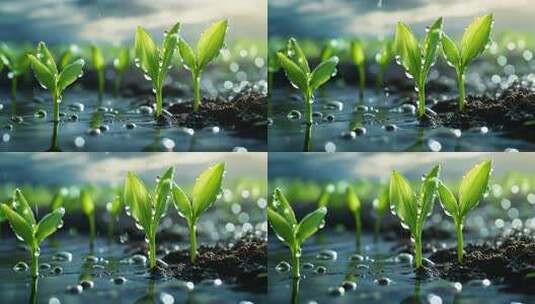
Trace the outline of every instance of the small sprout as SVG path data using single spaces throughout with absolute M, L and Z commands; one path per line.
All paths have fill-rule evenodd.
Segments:
M 114 229 L 114 225 L 115 223 L 118 219 L 119 214 L 123 207 L 123 203 L 121 199 L 121 196 L 115 196 L 111 202 L 107 203 L 106 208 L 109 213 L 110 217 L 109 225 L 108 230 L 108 235 L 110 239 L 113 237 Z
M 338 40 L 334 39 L 331 39 L 324 45 L 320 53 L 320 59 L 322 62 L 325 61 L 334 56 L 339 52 L 339 44 Z
M 463 232 L 464 222 L 468 212 L 477 206 L 482 198 L 487 189 L 492 169 L 492 162 L 488 160 L 476 165 L 465 174 L 459 186 L 458 196 L 456 197 L 450 189 L 442 182 L 439 183 L 438 191 L 441 204 L 445 213 L 454 219 L 456 229 L 458 258 L 459 263 L 463 263 Z
M 457 76 L 459 95 L 459 110 L 463 112 L 465 103 L 465 75 L 467 67 L 473 60 L 484 52 L 490 41 L 490 37 L 494 20 L 493 19 L 493 14 L 489 14 L 484 16 L 476 18 L 465 30 L 459 48 L 456 44 L 450 37 L 445 34 L 444 33 L 442 39 L 443 53 L 449 65 L 455 68 Z
M 98 85 L 98 89 L 99 99 L 101 99 L 104 91 L 105 83 L 104 73 L 105 65 L 105 61 L 104 57 L 100 48 L 92 44 L 91 49 L 92 59 L 92 63 L 93 67 L 97 73 Z
M 354 218 L 355 222 L 355 226 L 356 242 L 358 248 L 360 245 L 360 240 L 362 228 L 361 215 L 361 211 L 362 205 L 360 200 L 354 190 L 352 186 L 348 186 L 346 189 L 346 200 L 348 208 L 352 214 Z
M 220 192 L 225 169 L 225 163 L 219 163 L 206 170 L 197 177 L 191 193 L 191 200 L 179 186 L 175 184 L 173 186 L 173 200 L 179 215 L 187 220 L 190 236 L 190 257 L 191 263 L 195 263 L 197 255 L 197 243 L 196 228 L 200 215 L 212 206 L 217 199 Z
M 136 227 L 143 231 L 145 234 L 148 245 L 149 264 L 150 268 L 156 267 L 156 235 L 158 226 L 160 221 L 166 214 L 169 204 L 169 197 L 171 192 L 172 182 L 174 178 L 174 168 L 170 167 L 158 180 L 154 192 L 150 193 L 144 184 L 136 174 L 132 172 L 128 173 L 124 183 L 123 201 L 125 205 L 126 213 L 134 219 L 136 223 Z
M 375 210 L 376 217 L 375 222 L 374 231 L 375 235 L 375 239 L 377 239 L 379 235 L 381 226 L 382 219 L 384 216 L 389 207 L 389 187 L 385 186 L 382 190 L 378 197 L 374 200 L 373 205 L 373 207 Z
M 82 210 L 87 217 L 88 219 L 90 235 L 90 246 L 92 249 L 93 245 L 95 236 L 96 225 L 95 224 L 95 205 L 92 199 L 88 190 L 84 189 L 80 191 L 80 198 L 82 209 Z
M 306 123 L 310 126 L 312 123 L 312 107 L 314 91 L 326 83 L 336 72 L 336 67 L 339 61 L 338 57 L 334 56 L 322 62 L 312 71 L 311 71 L 307 60 L 304 53 L 295 38 L 290 38 L 288 42 L 287 53 L 278 51 L 277 55 L 281 67 L 285 70 L 287 78 L 294 87 L 300 89 L 304 99 L 306 112 Z
M 17 91 L 17 85 L 19 77 L 24 75 L 29 71 L 29 67 L 28 52 L 22 52 L 21 54 L 17 54 L 16 51 L 10 48 L 5 44 L 0 45 L 0 62 L 2 63 L 2 67 L 5 66 L 8 70 L 8 78 L 11 79 L 11 94 L 14 101 L 16 99 Z
M 219 54 L 224 45 L 225 38 L 228 27 L 228 20 L 225 19 L 214 23 L 202 33 L 197 44 L 197 50 L 196 55 L 188 43 L 184 39 L 180 38 L 178 43 L 179 51 L 183 61 L 184 67 L 190 71 L 192 75 L 194 94 L 193 109 L 196 113 L 199 109 L 201 101 L 200 86 L 201 75 L 207 64 L 214 60 Z
M 158 48 L 151 37 L 142 27 L 138 26 L 136 31 L 135 44 L 135 64 L 143 71 L 145 79 L 152 81 L 156 99 L 156 112 L 155 112 L 157 119 L 161 116 L 163 108 L 163 100 L 162 93 L 164 81 L 170 66 L 173 55 L 175 51 L 178 40 L 178 32 L 180 28 L 180 23 L 176 23 L 167 33 L 163 42 L 161 49 Z
M 55 210 L 63 206 L 64 199 L 65 197 L 64 193 L 61 190 L 57 192 L 52 199 L 50 206 L 51 210 Z
M 78 47 L 77 46 L 73 44 L 63 52 L 60 58 L 59 66 L 63 69 L 69 64 L 73 62 L 75 60 L 80 58 L 79 51 Z
M 315 233 L 324 226 L 324 219 L 327 212 L 327 208 L 321 207 L 310 213 L 303 218 L 301 222 L 297 222 L 294 212 L 286 198 L 279 189 L 275 189 L 271 206 L 268 207 L 268 218 L 272 228 L 278 238 L 288 246 L 291 253 L 292 275 L 295 279 L 300 277 L 300 266 L 301 248 L 304 241 Z
M 61 101 L 64 90 L 78 79 L 82 74 L 82 70 L 85 63 L 83 59 L 79 59 L 65 66 L 61 72 L 57 69 L 56 64 L 52 55 L 46 46 L 44 42 L 40 42 L 37 47 L 36 56 L 32 55 L 28 55 L 35 76 L 42 87 L 50 91 L 53 97 L 54 117 L 54 122 L 59 122 L 59 104 Z
M 328 184 L 323 188 L 319 198 L 318 201 L 318 208 L 325 207 L 327 207 L 328 206 L 331 195 L 334 191 L 334 187 L 332 184 Z
M 366 58 L 365 47 L 361 41 L 356 40 L 351 42 L 350 47 L 351 56 L 353 63 L 357 66 L 359 77 L 359 95 L 360 99 L 363 99 L 366 79 L 365 70 L 365 64 Z
M 432 213 L 438 185 L 438 179 L 440 171 L 440 166 L 438 165 L 432 169 L 430 173 L 423 177 L 421 187 L 419 193 L 414 193 L 408 181 L 398 171 L 393 171 L 390 181 L 389 192 L 390 204 L 392 213 L 398 216 L 401 222 L 403 228 L 409 230 L 411 234 L 411 238 L 414 243 L 415 255 L 415 267 L 419 269 L 422 265 L 422 234 L 425 222 L 428 216 Z
M 35 279 L 38 275 L 38 260 L 40 253 L 39 244 L 63 225 L 62 219 L 66 210 L 61 207 L 52 211 L 46 215 L 37 223 L 32 209 L 20 190 L 16 189 L 13 195 L 13 199 L 11 204 L 1 204 L 0 207 L 1 212 L 8 220 L 13 231 L 18 239 L 26 243 L 30 249 L 31 259 L 31 274 Z
M 121 47 L 118 54 L 117 58 L 114 59 L 113 64 L 114 67 L 116 71 L 115 85 L 114 92 L 116 95 L 119 92 L 123 75 L 130 64 L 130 52 L 129 48 L 125 47 Z
M 393 51 L 393 42 L 390 40 L 385 40 L 382 45 L 380 51 L 376 54 L 375 59 L 379 66 L 379 70 L 377 74 L 376 83 L 377 88 L 379 91 L 384 84 L 384 76 L 394 56 Z
M 396 29 L 394 47 L 396 55 L 396 61 L 403 66 L 406 71 L 407 77 L 415 80 L 415 89 L 418 93 L 418 117 L 422 117 L 425 113 L 425 103 L 426 99 L 425 92 L 426 79 L 431 67 L 434 65 L 437 55 L 437 51 L 440 45 L 442 35 L 443 19 L 439 17 L 428 30 L 426 36 L 420 45 L 410 28 L 406 24 L 399 22 Z

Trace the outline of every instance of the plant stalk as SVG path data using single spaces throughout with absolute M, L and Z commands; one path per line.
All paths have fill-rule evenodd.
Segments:
M 99 70 L 98 73 L 98 92 L 99 100 L 102 99 L 103 94 L 104 90 L 104 84 L 105 86 L 104 79 L 104 70 Z
M 162 88 L 163 87 L 159 86 L 158 87 L 156 90 L 156 116 L 158 119 L 161 115 L 162 113 L 163 103 L 162 92 Z
M 457 245 L 458 261 L 461 265 L 463 262 L 463 255 L 464 255 L 463 251 L 464 243 L 463 234 L 462 229 L 463 231 L 463 226 L 462 222 L 458 221 L 460 222 L 456 222 Z
M 192 73 L 194 93 L 194 99 L 193 108 L 194 112 L 197 112 L 199 109 L 201 101 L 200 94 L 200 73 Z
M 312 125 L 313 120 L 312 117 L 312 100 L 313 96 L 312 92 L 306 92 L 308 93 L 304 94 L 305 102 L 305 117 L 306 121 L 305 121 L 307 125 Z
M 359 97 L 361 101 L 364 97 L 365 79 L 365 72 L 364 65 L 360 65 L 358 68 L 359 74 Z
M 194 264 L 196 262 L 197 254 L 197 247 L 196 228 L 196 224 L 192 224 L 189 228 L 190 232 L 190 259 L 192 264 Z
M 31 274 L 33 278 L 37 278 L 39 274 L 38 269 L 38 254 L 37 256 L 38 249 L 36 246 L 32 246 L 31 251 L 30 249 L 31 259 Z
M 96 229 L 95 224 L 95 217 L 94 213 L 90 215 L 88 215 L 90 234 L 90 248 L 92 249 L 94 244 L 95 232 Z
M 414 236 L 415 262 L 415 268 L 419 269 L 422 265 L 422 251 L 421 234 L 417 234 L 419 235 Z
M 424 116 L 425 112 L 426 103 L 425 90 L 425 83 L 418 86 L 418 117 L 420 117 Z
M 53 120 L 54 122 L 58 122 L 60 121 L 59 112 L 59 97 L 57 93 L 53 93 Z
M 355 219 L 356 237 L 356 243 L 357 247 L 360 247 L 361 242 L 361 238 L 362 224 L 360 216 L 360 212 L 355 212 L 355 216 L 354 214 Z
M 459 71 L 457 74 L 458 81 L 459 99 L 459 111 L 463 112 L 465 104 L 465 75 L 463 71 Z
M 299 249 L 297 248 L 293 248 L 295 249 L 291 250 L 292 258 L 291 256 L 292 262 L 292 275 L 294 279 L 300 278 L 300 264 Z
M 149 238 L 149 266 L 151 269 L 155 267 L 156 265 L 156 233 L 150 233 Z
M 17 89 L 18 77 L 13 77 L 11 83 L 11 93 L 13 100 L 16 100 L 17 94 Z

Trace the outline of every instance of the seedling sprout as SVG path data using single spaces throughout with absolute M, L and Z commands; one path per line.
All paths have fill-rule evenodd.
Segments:
M 361 41 L 356 40 L 352 41 L 350 47 L 351 57 L 358 70 L 359 86 L 359 95 L 360 99 L 363 99 L 366 79 L 365 67 L 366 55 L 364 46 Z
M 32 209 L 20 190 L 16 189 L 13 195 L 13 199 L 11 204 L 1 204 L 0 207 L 1 212 L 8 220 L 13 231 L 18 239 L 26 243 L 30 250 L 31 260 L 31 274 L 33 278 L 38 278 L 38 259 L 40 255 L 40 243 L 53 233 L 63 225 L 62 219 L 66 210 L 62 207 L 52 211 L 46 215 L 38 222 L 37 222 Z
M 432 212 L 438 186 L 438 181 L 440 170 L 440 166 L 436 165 L 428 174 L 423 177 L 421 187 L 418 193 L 414 193 L 407 179 L 398 172 L 394 170 L 391 176 L 389 190 L 390 207 L 393 214 L 398 216 L 401 222 L 402 227 L 410 231 L 412 239 L 414 243 L 415 256 L 414 260 L 416 269 L 422 267 L 422 234 L 425 222 L 427 218 Z
M 310 213 L 303 218 L 301 222 L 297 222 L 294 212 L 286 198 L 279 189 L 275 189 L 273 196 L 273 200 L 271 204 L 268 208 L 268 219 L 277 237 L 289 247 L 291 254 L 292 276 L 296 279 L 300 277 L 300 266 L 301 248 L 304 241 L 315 233 L 324 226 L 324 219 L 327 212 L 327 208 L 321 207 Z
M 443 53 L 449 65 L 455 68 L 456 72 L 459 92 L 459 110 L 463 111 L 466 100 L 465 99 L 465 74 L 468 66 L 473 60 L 484 52 L 490 42 L 490 37 L 494 21 L 492 13 L 487 15 L 476 18 L 465 30 L 459 48 L 456 44 L 450 37 L 445 34 L 444 33 L 442 39 Z
M 376 84 L 378 91 L 384 84 L 384 76 L 391 62 L 394 57 L 393 52 L 393 44 L 391 40 L 385 40 L 382 45 L 380 51 L 376 54 L 375 59 L 379 65 L 379 69 L 376 80 Z
M 382 220 L 385 214 L 389 207 L 389 187 L 385 186 L 382 190 L 379 195 L 373 202 L 373 207 L 375 211 L 376 218 L 374 227 L 375 239 L 377 239 L 379 235 L 381 227 Z
M 200 86 L 201 76 L 208 63 L 214 60 L 219 54 L 224 45 L 225 38 L 228 27 L 228 20 L 221 20 L 213 24 L 202 33 L 197 44 L 197 52 L 195 53 L 189 44 L 184 39 L 180 38 L 178 44 L 181 57 L 185 68 L 191 72 L 193 84 L 194 95 L 193 109 L 196 113 L 199 109 L 201 101 Z
M 83 213 L 87 216 L 88 220 L 90 235 L 90 248 L 93 248 L 94 240 L 96 231 L 95 218 L 95 205 L 92 199 L 88 190 L 84 189 L 80 191 L 80 199 L 82 207 Z
M 438 191 L 442 208 L 446 214 L 454 219 L 456 230 L 458 259 L 459 263 L 463 263 L 463 249 L 464 245 L 463 238 L 463 232 L 464 222 L 468 212 L 475 208 L 483 197 L 487 189 L 492 169 L 492 162 L 488 160 L 476 165 L 465 174 L 460 184 L 457 198 L 450 189 L 442 182 L 439 183 Z
M 65 89 L 76 81 L 80 77 L 82 76 L 82 70 L 85 63 L 83 59 L 79 59 L 65 66 L 61 72 L 57 69 L 56 64 L 52 55 L 43 41 L 38 44 L 36 55 L 28 55 L 31 65 L 31 66 L 38 81 L 43 88 L 49 90 L 52 95 L 54 110 L 54 122 L 59 122 L 59 105 L 62 99 L 62 95 Z
M 145 185 L 135 173 L 131 172 L 127 174 L 124 184 L 123 201 L 125 205 L 126 213 L 134 219 L 136 223 L 136 227 L 145 233 L 146 239 L 145 239 L 148 244 L 149 265 L 150 269 L 156 266 L 156 234 L 160 220 L 165 216 L 169 205 L 169 197 L 171 193 L 174 176 L 174 168 L 170 167 L 162 176 L 157 179 L 157 183 L 153 193 L 148 191 Z
M 346 200 L 348 208 L 352 214 L 354 218 L 355 224 L 355 228 L 356 242 L 358 248 L 360 245 L 360 241 L 362 229 L 361 212 L 362 205 L 360 200 L 352 186 L 347 186 L 346 191 Z
M 156 117 L 158 118 L 162 115 L 163 105 L 163 98 L 162 94 L 163 86 L 168 70 L 172 68 L 171 60 L 175 51 L 178 39 L 178 34 L 180 27 L 180 23 L 176 23 L 170 30 L 166 32 L 164 40 L 161 48 L 158 48 L 151 37 L 142 27 L 138 26 L 136 31 L 135 44 L 135 65 L 142 70 L 146 79 L 152 81 L 156 100 Z
M 406 71 L 407 77 L 415 80 L 415 89 L 418 94 L 418 109 L 417 113 L 418 117 L 422 117 L 425 113 L 426 101 L 425 89 L 427 76 L 431 67 L 434 65 L 437 55 L 437 51 L 440 45 L 442 35 L 443 19 L 439 17 L 428 30 L 426 36 L 420 45 L 418 41 L 411 30 L 406 24 L 399 22 L 396 29 L 394 47 L 396 55 L 396 60 Z
M 92 45 L 91 48 L 92 60 L 92 64 L 94 69 L 97 73 L 98 85 L 98 93 L 99 99 L 102 99 L 103 91 L 104 93 L 105 83 L 104 73 L 105 65 L 105 60 L 101 49 L 95 45 Z
M 112 201 L 107 203 L 106 208 L 109 213 L 110 217 L 109 225 L 108 230 L 108 235 L 110 239 L 113 237 L 114 230 L 114 226 L 118 219 L 121 210 L 122 210 L 123 206 L 122 201 L 120 196 L 115 196 Z
M 295 38 L 290 38 L 288 42 L 287 53 L 279 52 L 277 54 L 281 67 L 285 70 L 287 78 L 294 87 L 300 90 L 304 98 L 306 115 L 305 117 L 307 125 L 312 125 L 312 107 L 314 91 L 323 85 L 335 74 L 337 65 L 339 61 L 338 57 L 334 56 L 325 61 L 321 62 L 312 72 L 304 53 Z
M 114 89 L 114 93 L 117 95 L 120 89 L 122 78 L 127 68 L 129 67 L 130 63 L 130 52 L 129 48 L 125 47 L 121 47 L 118 54 L 117 58 L 114 59 L 113 64 L 114 67 L 116 71 Z
M 196 233 L 197 225 L 200 215 L 212 206 L 216 201 L 221 190 L 221 186 L 225 170 L 225 163 L 219 163 L 204 171 L 197 178 L 191 193 L 191 200 L 186 194 L 178 185 L 174 184 L 172 192 L 174 204 L 180 216 L 187 220 L 190 236 L 190 257 L 191 263 L 195 263 L 197 255 L 197 237 Z
M 23 75 L 27 73 L 29 66 L 28 56 L 27 52 L 23 52 L 19 54 L 14 50 L 10 48 L 5 44 L 0 45 L 0 60 L 3 66 L 5 66 L 8 70 L 7 78 L 11 79 L 11 94 L 14 101 L 17 95 L 17 91 L 18 79 Z

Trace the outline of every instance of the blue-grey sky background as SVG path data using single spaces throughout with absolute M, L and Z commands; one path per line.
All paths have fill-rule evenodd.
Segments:
M 267 35 L 267 0 L 81 0 L 0 0 L 0 41 L 26 41 L 35 42 L 43 40 L 49 43 L 94 42 L 120 43 L 133 40 L 136 25 L 141 25 L 155 34 L 161 33 L 178 21 L 183 23 L 182 34 L 188 39 L 197 38 L 202 29 L 212 22 L 224 18 L 229 18 L 231 27 L 229 34 L 229 40 L 237 38 L 266 39 Z
M 373 36 L 383 36 L 391 33 L 397 21 L 403 21 L 414 27 L 417 32 L 422 33 L 427 25 L 440 16 L 445 17 L 445 29 L 451 33 L 461 33 L 466 25 L 476 16 L 494 12 L 496 17 L 495 29 L 500 30 L 510 29 L 529 32 L 535 28 L 535 7 L 533 0 L 269 0 L 269 35 L 292 36 L 314 38 L 333 38 L 343 36 L 368 35 Z

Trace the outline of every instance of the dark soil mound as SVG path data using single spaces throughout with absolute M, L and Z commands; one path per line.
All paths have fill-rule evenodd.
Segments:
M 533 129 L 535 120 L 535 93 L 529 89 L 514 85 L 507 89 L 496 98 L 488 96 L 468 96 L 464 112 L 458 112 L 458 100 L 454 99 L 438 103 L 431 108 L 439 115 L 435 116 L 427 116 L 422 123 L 436 126 L 440 125 L 463 129 L 486 126 L 501 131 L 505 131 L 515 133 L 522 132 L 528 129 Z
M 457 281 L 464 282 L 475 279 L 482 279 L 486 278 L 497 281 L 502 282 L 507 285 L 510 290 L 534 294 L 535 290 L 533 287 L 535 283 L 535 277 L 532 277 L 535 272 L 535 239 L 533 234 L 528 235 L 517 230 L 516 232 L 490 240 L 480 244 L 471 244 L 465 247 L 465 254 L 463 264 L 458 264 L 456 248 L 438 251 L 429 258 L 436 263 L 436 267 L 439 272 L 440 277 L 453 281 Z
M 229 128 L 237 131 L 243 136 L 248 136 L 258 138 L 267 138 L 267 114 L 266 110 L 267 104 L 267 99 L 265 95 L 257 92 L 252 91 L 240 94 L 230 100 L 218 99 L 202 99 L 198 113 L 193 112 L 193 106 L 192 102 L 174 104 L 168 108 L 168 111 L 174 115 L 175 120 L 178 125 L 185 126 L 198 129 L 210 126 L 219 126 L 225 128 Z
M 228 244 L 218 244 L 212 247 L 206 246 L 201 246 L 198 250 L 199 254 L 197 258 L 196 264 L 191 264 L 190 259 L 189 250 L 184 250 L 172 252 L 166 255 L 163 260 L 169 264 L 168 268 L 155 267 L 152 271 L 153 276 L 160 277 L 174 277 L 183 280 L 197 282 L 208 279 L 214 279 L 219 278 L 226 281 L 240 285 L 242 287 L 259 292 L 267 292 L 267 247 L 266 240 L 249 236 L 241 239 L 232 245 Z

